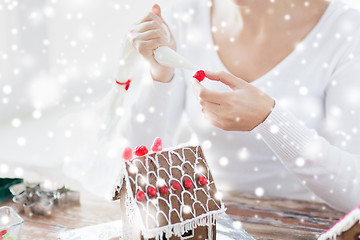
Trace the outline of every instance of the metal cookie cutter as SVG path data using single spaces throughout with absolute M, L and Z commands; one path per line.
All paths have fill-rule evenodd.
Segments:
M 21 183 L 23 184 L 18 184 L 11 187 L 10 190 L 14 196 L 13 200 L 17 205 L 19 211 L 23 211 L 26 216 L 30 217 L 36 215 L 50 216 L 54 207 L 62 208 L 66 206 L 72 205 L 76 205 L 80 204 L 80 192 L 68 189 L 64 186 L 55 190 L 45 190 L 41 189 L 40 183 Z

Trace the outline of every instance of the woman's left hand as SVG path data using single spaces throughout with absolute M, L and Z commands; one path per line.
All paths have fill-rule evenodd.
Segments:
M 208 79 L 221 82 L 229 86 L 233 91 L 221 92 L 213 91 L 205 88 L 195 78 L 193 81 L 193 87 L 195 95 L 199 98 L 202 112 L 205 118 L 213 125 L 227 131 L 250 131 L 264 121 L 273 109 L 275 102 L 272 98 L 254 86 L 239 78 L 225 72 L 213 73 L 205 70 L 205 74 Z

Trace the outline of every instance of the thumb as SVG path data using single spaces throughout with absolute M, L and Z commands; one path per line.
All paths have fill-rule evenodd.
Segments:
M 216 81 L 219 81 L 230 87 L 230 88 L 234 90 L 240 88 L 241 88 L 242 85 L 246 83 L 247 82 L 231 74 L 224 71 L 218 72 L 205 71 L 205 75 L 208 79 Z
M 158 4 L 154 4 L 152 8 L 152 11 L 153 13 L 161 18 L 162 18 L 161 15 L 161 9 L 159 5 Z

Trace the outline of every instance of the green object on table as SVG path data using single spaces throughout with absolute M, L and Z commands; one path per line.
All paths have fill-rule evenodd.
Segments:
M 0 203 L 5 201 L 9 199 L 13 196 L 10 191 L 9 188 L 13 185 L 18 184 L 23 182 L 23 179 L 19 178 L 0 178 Z

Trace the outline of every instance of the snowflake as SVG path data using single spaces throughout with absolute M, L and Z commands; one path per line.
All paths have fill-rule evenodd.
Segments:
M 145 122 L 146 118 L 144 114 L 140 113 L 136 115 L 136 121 L 140 123 L 141 123 Z
M 244 160 L 248 159 L 249 155 L 247 148 L 243 147 L 245 148 L 242 148 L 238 153 L 238 157 L 241 159 L 239 160 Z
M 211 141 L 207 140 L 205 140 L 202 145 L 203 145 L 204 149 L 210 149 L 212 145 Z
M 1 164 L 0 167 L 0 172 L 5 174 L 6 173 L 9 171 L 9 166 L 6 164 Z
M 262 187 L 257 187 L 255 190 L 255 194 L 257 197 L 261 197 L 264 196 L 265 191 L 264 190 Z
M 287 13 L 284 17 L 285 22 L 286 21 L 289 21 L 291 18 L 292 17 L 288 14 Z
M 270 132 L 274 134 L 277 134 L 279 131 L 279 127 L 277 125 L 273 124 L 270 128 Z
M 229 164 L 229 159 L 225 157 L 221 157 L 219 160 L 220 165 L 225 167 L 226 166 Z
M 306 161 L 305 160 L 305 159 L 300 157 L 296 159 L 296 165 L 299 167 L 303 167 L 304 166 Z
M 19 118 L 14 118 L 11 123 L 13 127 L 16 127 L 14 128 L 20 127 L 22 122 L 21 121 Z
M 234 221 L 233 224 L 232 224 L 235 229 L 241 229 L 242 227 L 242 223 L 239 221 Z
M 299 94 L 303 96 L 307 95 L 308 93 L 308 88 L 304 86 L 303 86 L 299 88 Z
M 3 88 L 3 93 L 7 95 L 11 94 L 12 92 L 12 87 L 9 85 L 5 85 Z
M 26 145 L 26 138 L 24 137 L 19 137 L 17 140 L 17 144 L 20 146 L 22 146 Z
M 15 176 L 19 177 L 23 176 L 24 172 L 24 169 L 20 167 L 18 167 L 14 169 L 14 172 Z

